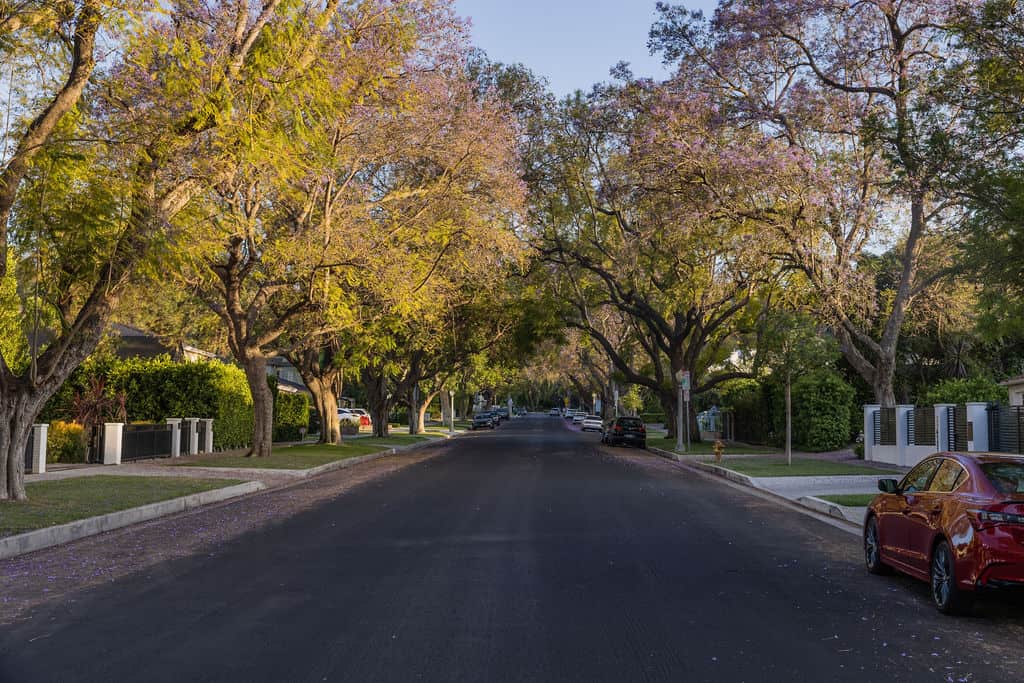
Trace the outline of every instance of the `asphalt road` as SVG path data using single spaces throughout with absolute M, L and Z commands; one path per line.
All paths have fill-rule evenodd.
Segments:
M 171 563 L 36 609 L 29 618 L 0 631 L 0 681 L 971 681 L 1019 681 L 1024 651 L 1024 606 L 1001 599 L 989 602 L 968 620 L 943 617 L 931 610 L 925 585 L 903 578 L 866 576 L 856 536 L 633 450 L 600 451 L 596 436 L 571 432 L 559 418 L 534 417 L 455 440 L 444 455 L 408 468 L 206 554 Z

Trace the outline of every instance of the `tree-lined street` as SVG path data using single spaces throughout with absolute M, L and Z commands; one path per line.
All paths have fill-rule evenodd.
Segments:
M 295 516 L 184 558 L 42 605 L 3 627 L 0 678 L 20 681 L 201 680 L 502 681 L 670 681 L 1011 681 L 1021 665 L 1022 614 L 1003 598 L 986 603 L 975 620 L 949 620 L 933 611 L 925 586 L 906 579 L 869 577 L 863 570 L 858 537 L 633 449 L 600 449 L 596 436 L 569 431 L 560 418 L 532 417 L 451 441 L 443 454 L 333 498 Z

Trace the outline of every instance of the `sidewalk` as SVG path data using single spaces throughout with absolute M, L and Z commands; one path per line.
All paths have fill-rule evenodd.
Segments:
M 862 524 L 867 508 L 863 506 L 851 506 L 841 505 L 822 499 L 821 496 L 870 495 L 878 494 L 878 480 L 886 477 L 899 478 L 908 468 L 872 463 L 856 459 L 852 452 L 847 450 L 821 454 L 793 452 L 794 460 L 811 460 L 846 465 L 865 473 L 804 476 L 751 476 L 728 467 L 730 459 L 751 463 L 760 458 L 776 460 L 780 457 L 777 453 L 769 456 L 737 454 L 716 464 L 711 457 L 704 455 L 684 455 L 650 447 L 657 455 L 682 462 L 749 487 L 761 490 L 811 509 L 858 525 Z

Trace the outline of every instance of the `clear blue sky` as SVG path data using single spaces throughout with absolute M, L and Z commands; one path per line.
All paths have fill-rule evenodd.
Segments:
M 566 95 L 577 89 L 588 90 L 592 83 L 609 80 L 608 70 L 621 60 L 629 62 L 638 76 L 664 77 L 668 75 L 657 58 L 650 55 L 646 47 L 648 31 L 654 20 L 655 0 L 455 0 L 459 15 L 472 18 L 474 43 L 485 50 L 493 60 L 509 63 L 521 62 L 549 80 L 553 91 L 558 95 Z M 690 9 L 703 9 L 707 15 L 717 3 L 713 0 L 685 0 L 679 3 Z

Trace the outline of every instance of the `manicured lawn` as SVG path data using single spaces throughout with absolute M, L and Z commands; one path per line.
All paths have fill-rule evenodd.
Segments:
M 747 458 L 725 459 L 723 466 L 734 471 L 754 477 L 816 476 L 857 475 L 886 475 L 886 471 L 874 468 L 834 461 L 805 458 L 793 458 L 793 465 L 788 465 L 784 458 L 773 457 Z
M 743 444 L 734 444 L 726 443 L 723 452 L 726 457 L 730 454 L 769 454 L 778 452 L 778 449 L 766 446 L 751 446 Z M 690 454 L 705 455 L 713 454 L 714 442 L 691 442 L 690 449 L 686 452 Z M 657 448 L 670 451 L 675 451 L 675 439 L 660 437 L 656 438 L 649 436 L 648 444 Z
M 842 506 L 857 507 L 867 507 L 877 494 L 872 493 L 870 494 L 827 495 L 821 495 L 816 497 Z
M 160 477 L 108 476 L 100 475 L 30 483 L 26 486 L 29 500 L 25 502 L 0 502 L 0 536 L 7 536 L 47 527 L 237 484 L 242 482 L 228 479 L 193 479 Z
M 343 444 L 338 446 L 315 444 L 275 448 L 271 456 L 266 458 L 250 458 L 240 455 L 213 455 L 175 464 L 175 466 L 191 466 L 237 468 L 278 469 L 308 469 L 341 460 L 375 453 L 392 447 L 408 445 L 431 439 L 427 436 L 394 435 L 386 438 L 367 437 L 355 439 L 343 440 Z

